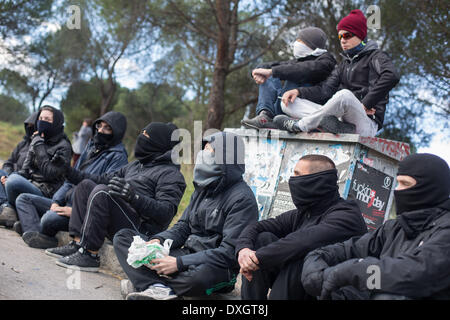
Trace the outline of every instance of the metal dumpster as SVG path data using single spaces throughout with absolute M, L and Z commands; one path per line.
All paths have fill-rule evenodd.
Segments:
M 274 217 L 284 212 L 295 208 L 290 195 L 288 181 L 299 158 L 308 154 L 318 154 L 325 155 L 332 159 L 336 165 L 338 172 L 338 178 L 339 192 L 344 199 L 353 199 L 358 203 L 369 230 L 375 229 L 387 219 L 391 211 L 395 186 L 395 178 L 399 162 L 410 153 L 410 146 L 406 143 L 373 137 L 364 137 L 354 134 L 306 133 L 292 134 L 285 131 L 274 130 L 232 129 L 224 130 L 243 136 L 246 147 L 246 153 L 245 157 L 246 171 L 244 178 L 252 189 L 258 202 L 259 214 L 259 219 Z

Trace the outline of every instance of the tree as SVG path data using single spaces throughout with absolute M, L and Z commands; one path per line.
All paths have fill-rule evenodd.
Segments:
M 158 26 L 166 36 L 181 42 L 189 50 L 197 63 L 206 64 L 211 68 L 211 78 L 209 84 L 209 95 L 206 128 L 221 128 L 226 114 L 225 94 L 227 77 L 233 73 L 247 66 L 271 50 L 284 30 L 295 23 L 293 21 L 279 15 L 278 9 L 284 1 L 241 1 L 237 0 L 195 1 L 171 0 L 165 3 L 159 3 L 160 8 L 154 7 L 155 12 L 152 16 L 153 25 Z
M 25 105 L 18 101 L 12 97 L 6 95 L 0 94 L 0 113 L 2 116 L 1 120 L 7 122 L 15 124 L 21 124 L 29 116 L 29 112 Z

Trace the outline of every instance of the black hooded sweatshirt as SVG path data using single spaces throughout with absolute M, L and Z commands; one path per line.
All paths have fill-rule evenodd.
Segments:
M 276 217 L 260 221 L 249 226 L 240 235 L 236 248 L 236 258 L 241 249 L 247 248 L 255 250 L 255 244 L 258 234 L 269 231 L 280 239 L 255 251 L 258 258 L 260 268 L 267 269 L 274 267 L 281 267 L 285 264 L 303 259 L 309 251 L 327 244 L 345 240 L 351 237 L 363 235 L 368 231 L 356 202 L 340 198 L 337 185 L 337 171 L 334 169 L 305 176 L 291 177 L 290 186 L 292 197 L 297 209 L 286 212 Z M 295 190 L 291 186 L 296 179 L 304 180 L 299 182 Z M 328 192 L 320 191 L 322 189 Z
M 233 271 L 238 271 L 238 265 L 234 257 L 236 241 L 242 230 L 248 225 L 256 221 L 258 217 L 257 203 L 253 193 L 242 177 L 245 171 L 245 165 L 239 160 L 237 155 L 244 155 L 243 142 L 234 133 L 220 132 L 206 138 L 216 152 L 221 152 L 225 159 L 222 163 L 222 177 L 214 185 L 203 188 L 197 187 L 192 195 L 188 206 L 182 216 L 170 230 L 160 233 L 152 238 L 158 238 L 162 242 L 166 239 L 173 239 L 172 248 L 188 248 L 191 253 L 177 258 L 178 271 L 187 270 L 190 265 L 209 264 L 219 268 L 229 269 Z M 217 141 L 233 141 L 232 145 Z M 235 155 L 234 159 L 230 161 L 230 154 Z M 230 152 L 230 148 L 234 148 L 234 153 Z
M 21 169 L 28 153 L 29 146 L 31 141 L 31 137 L 34 131 L 34 127 L 37 117 L 38 112 L 33 112 L 24 122 L 25 134 L 22 141 L 18 143 L 18 144 L 13 151 L 9 159 L 4 163 L 2 168 L 8 175 L 12 173 Z M 29 123 L 33 125 L 33 129 L 31 132 L 28 128 Z
M 403 191 L 411 196 L 418 210 L 408 206 L 408 211 L 403 211 L 396 219 L 388 220 L 373 232 L 363 236 L 315 250 L 306 257 L 302 275 L 302 282 L 306 291 L 313 296 L 320 295 L 323 271 L 333 266 L 336 273 L 336 284 L 341 287 L 351 286 L 361 292 L 361 297 L 369 297 L 367 282 L 372 273 L 368 272 L 368 266 L 378 266 L 380 273 L 380 288 L 373 288 L 372 293 L 389 293 L 419 299 L 450 299 L 450 293 L 450 190 L 450 171 L 445 161 L 433 155 L 425 154 L 417 154 L 406 157 L 400 164 L 398 174 L 412 176 L 417 180 L 416 188 L 412 187 Z M 423 199 L 428 203 L 427 207 Z
M 50 107 L 53 111 L 53 121 L 54 135 L 50 137 L 44 137 L 44 143 L 40 145 L 30 146 L 26 159 L 24 162 L 22 170 L 26 171 L 30 181 L 39 188 L 45 197 L 51 198 L 56 190 L 64 183 L 64 166 L 69 166 L 72 155 L 72 149 L 70 141 L 64 132 L 64 114 L 59 110 L 48 105 L 43 107 Z M 56 153 L 60 154 L 64 161 L 64 165 L 51 163 L 51 160 Z M 38 112 L 36 119 L 35 128 L 37 128 L 37 124 L 42 108 Z M 32 140 L 31 145 L 34 144 Z

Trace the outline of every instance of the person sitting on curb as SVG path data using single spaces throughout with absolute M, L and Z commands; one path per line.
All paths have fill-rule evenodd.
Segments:
M 148 237 L 141 235 L 142 238 L 150 243 L 162 243 L 167 239 L 173 240 L 169 255 L 160 259 L 152 259 L 151 264 L 135 268 L 127 263 L 128 250 L 135 235 L 140 235 L 136 231 L 127 229 L 119 231 L 114 238 L 114 246 L 118 260 L 131 282 L 130 286 L 122 285 L 132 291 L 126 296 L 127 300 L 151 299 L 162 300 L 174 299 L 180 296 L 205 296 L 216 291 L 232 291 L 238 271 L 238 265 L 234 258 L 236 239 L 245 226 L 257 220 L 258 212 L 256 200 L 252 191 L 242 177 L 245 171 L 244 158 L 244 143 L 242 138 L 232 133 L 220 132 L 204 138 L 207 143 L 202 151 L 198 153 L 194 170 L 194 182 L 195 190 L 182 216 L 170 230 Z
M 306 300 L 313 299 L 305 291 L 300 281 L 303 259 L 309 251 L 321 246 L 345 240 L 353 236 L 360 236 L 368 231 L 358 206 L 355 201 L 342 199 L 339 194 L 337 182 L 337 171 L 332 160 L 322 155 L 305 155 L 297 163 L 294 170 L 294 174 L 289 181 L 291 196 L 297 209 L 286 212 L 274 218 L 259 221 L 245 228 L 239 237 L 236 247 L 236 256 L 240 266 L 240 271 L 243 276 L 241 290 L 242 300 L 266 300 L 270 288 L 270 300 Z
M 283 93 L 281 108 L 286 115 L 277 116 L 274 121 L 279 129 L 295 133 L 306 132 L 316 129 L 327 132 L 336 133 L 354 133 L 364 136 L 375 136 L 378 130 L 382 128 L 390 90 L 394 88 L 400 80 L 391 60 L 385 52 L 381 51 L 375 41 L 367 41 L 367 23 L 363 13 L 359 10 L 352 10 L 349 15 L 343 18 L 337 26 L 341 47 L 344 51 L 343 60 L 334 70 L 328 78 L 317 86 L 307 87 L 300 87 Z M 340 122 L 338 118 L 343 118 Z
M 137 232 L 141 232 L 150 236 L 166 229 L 175 215 L 186 186 L 183 176 L 180 171 L 180 166 L 172 162 L 172 148 L 179 142 L 171 140 L 172 134 L 177 128 L 173 123 L 152 122 L 143 129 L 136 142 L 134 154 L 137 159 L 113 173 L 105 173 L 101 175 L 94 175 L 67 166 L 67 180 L 77 185 L 74 192 L 72 212 L 69 222 L 69 233 L 73 240 L 68 244 L 64 246 L 46 250 L 47 255 L 59 257 L 56 264 L 63 267 L 84 271 L 97 272 L 100 264 L 98 253 L 106 237 L 112 240 L 116 232 L 125 228 L 131 228 Z
M 8 206 L 8 200 L 5 188 L 5 186 L 8 176 L 15 172 L 19 171 L 22 167 L 28 153 L 28 150 L 31 142 L 31 138 L 35 130 L 35 123 L 37 119 L 37 112 L 33 112 L 24 122 L 25 134 L 22 141 L 19 142 L 11 154 L 10 158 L 6 161 L 4 163 L 0 172 L 0 221 L 8 221 L 7 214 L 3 216 L 1 214 L 4 208 Z M 6 227 L 12 227 L 9 223 Z M 6 225 L 4 223 L 0 222 L 0 224 Z M 15 219 L 11 219 L 12 222 Z M 11 211 L 14 210 L 10 208 Z
M 21 234 L 24 241 L 31 247 L 45 249 L 57 246 L 58 241 L 55 237 L 58 231 L 68 231 L 69 220 L 72 210 L 73 193 L 75 186 L 67 181 L 56 192 L 52 198 L 26 193 L 21 194 L 16 200 L 16 207 L 20 222 L 15 222 L 21 226 L 15 226 L 15 230 Z M 115 172 L 128 163 L 128 156 L 122 141 L 124 135 L 127 127 L 127 121 L 124 115 L 118 112 L 110 111 L 95 121 L 92 127 L 96 130 L 93 139 L 91 139 L 78 160 L 75 169 L 92 174 L 100 175 L 104 173 L 108 173 Z
M 72 155 L 72 149 L 70 141 L 64 133 L 64 116 L 61 111 L 53 107 L 46 105 L 41 108 L 38 112 L 35 126 L 36 130 L 33 135 L 31 141 L 26 158 L 21 169 L 9 176 L 6 182 L 5 187 L 9 205 L 7 213 L 4 209 L 0 218 L 0 224 L 9 226 L 13 226 L 18 219 L 16 211 L 16 200 L 19 195 L 23 193 L 28 193 L 51 198 L 54 194 L 64 182 L 64 171 L 63 166 L 70 163 Z
M 307 292 L 322 299 L 371 299 L 375 300 L 436 299 L 450 299 L 450 199 L 450 170 L 448 165 L 443 159 L 431 154 L 415 154 L 407 157 L 399 163 L 397 178 L 398 184 L 394 192 L 397 218 L 388 220 L 374 231 L 359 238 L 353 238 L 343 242 L 323 247 L 309 253 L 305 260 L 302 275 L 302 283 Z
M 283 114 L 280 104 L 281 100 L 280 98 L 283 93 L 291 89 L 301 86 L 307 86 L 316 85 L 327 78 L 335 67 L 336 61 L 331 53 L 327 52 L 326 48 L 327 36 L 320 28 L 312 27 L 307 27 L 299 31 L 296 41 L 293 44 L 293 54 L 295 59 L 284 61 L 270 62 L 262 64 L 252 71 L 252 75 L 255 81 L 259 86 L 259 90 L 258 101 L 256 109 L 256 117 L 240 122 L 245 126 L 258 129 L 263 128 L 277 128 L 272 120 L 275 116 Z M 285 81 L 283 86 L 281 81 Z

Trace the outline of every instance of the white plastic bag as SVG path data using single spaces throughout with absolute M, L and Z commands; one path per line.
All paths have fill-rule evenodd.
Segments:
M 151 264 L 152 259 L 162 258 L 168 255 L 173 241 L 172 239 L 166 239 L 162 245 L 158 243 L 154 243 L 148 244 L 139 236 L 134 236 L 132 244 L 128 250 L 128 254 L 127 263 L 135 268 L 137 268 L 145 264 Z

